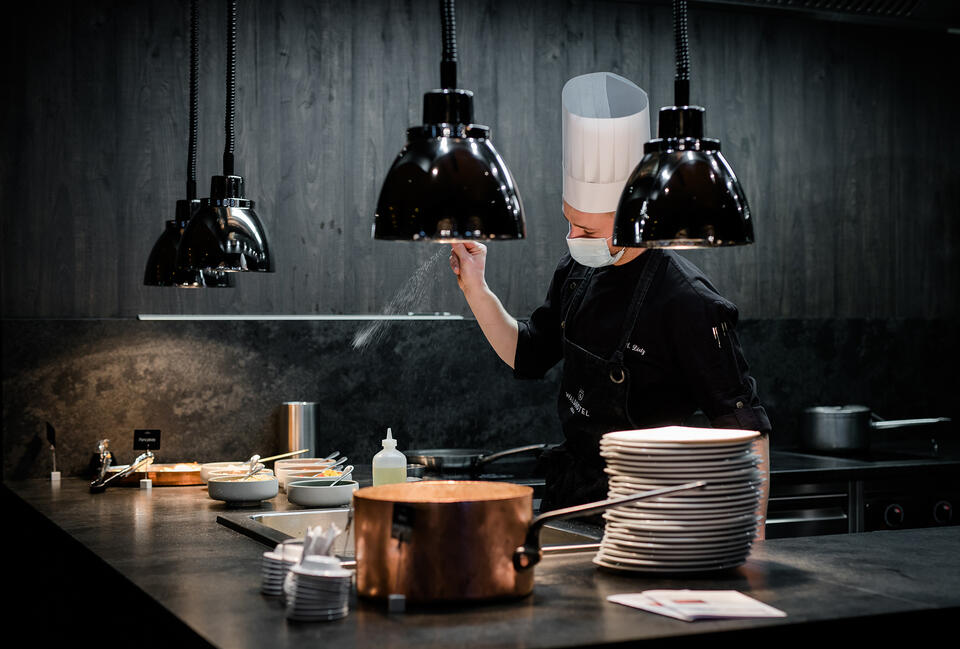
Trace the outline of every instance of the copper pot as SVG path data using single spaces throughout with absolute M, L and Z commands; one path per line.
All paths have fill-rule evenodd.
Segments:
M 357 591 L 362 597 L 385 598 L 392 594 L 404 595 L 411 602 L 457 601 L 522 597 L 532 592 L 534 581 L 533 566 L 540 560 L 539 529 L 548 521 L 587 515 L 610 507 L 674 492 L 703 486 L 705 482 L 695 482 L 557 510 L 533 517 L 531 487 L 501 482 L 471 481 L 420 481 L 368 487 L 353 493 Z

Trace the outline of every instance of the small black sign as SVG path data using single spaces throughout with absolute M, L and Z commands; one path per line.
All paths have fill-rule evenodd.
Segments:
M 134 441 L 133 446 L 134 450 L 158 450 L 160 447 L 160 441 L 161 429 L 135 429 L 134 434 Z
M 408 504 L 400 503 L 393 504 L 393 510 L 391 532 L 391 537 L 398 539 L 401 543 L 410 541 L 412 534 L 415 515 L 415 511 L 414 507 Z

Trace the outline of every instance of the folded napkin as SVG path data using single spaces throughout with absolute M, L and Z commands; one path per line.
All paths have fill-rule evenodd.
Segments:
M 734 590 L 650 590 L 639 593 L 630 593 L 607 596 L 608 601 L 686 621 L 693 621 L 701 619 L 746 618 L 785 617 L 786 613 Z

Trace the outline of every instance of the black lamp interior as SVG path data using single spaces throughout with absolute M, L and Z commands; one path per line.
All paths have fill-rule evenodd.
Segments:
M 222 272 L 179 268 L 176 263 L 178 246 L 185 228 L 198 209 L 200 202 L 196 197 L 196 174 L 199 79 L 199 13 L 198 0 L 191 0 L 190 108 L 189 113 L 188 170 L 186 188 L 186 200 L 177 200 L 175 218 L 166 222 L 165 230 L 155 243 L 149 255 L 144 274 L 144 286 L 174 286 L 184 288 L 215 288 L 232 286 L 232 282 L 228 275 Z
M 225 146 L 223 156 L 223 175 L 212 177 L 210 197 L 202 199 L 198 210 L 184 231 L 178 250 L 177 265 L 184 269 L 196 269 L 222 272 L 273 271 L 273 260 L 270 254 L 265 231 L 254 209 L 254 201 L 244 197 L 244 178 L 234 173 L 234 124 L 236 93 L 237 29 L 237 0 L 228 0 L 226 97 L 225 106 Z
M 375 239 L 442 242 L 525 238 L 526 234 L 522 203 L 512 175 L 490 140 L 490 128 L 473 123 L 473 92 L 457 88 L 457 59 L 454 0 L 440 0 L 440 6 L 443 29 L 443 50 L 440 68 L 441 88 L 425 93 L 423 104 L 423 125 L 408 128 L 406 144 L 392 165 L 383 184 L 376 209 L 373 235 Z
M 720 141 L 703 136 L 705 112 L 703 107 L 689 105 L 689 50 L 687 32 L 687 0 L 673 0 L 676 52 L 675 105 L 661 108 L 659 115 L 658 137 L 644 144 L 644 155 L 626 183 L 616 213 L 612 243 L 617 246 L 695 248 L 752 244 L 754 240 L 753 221 L 745 195 L 733 170 L 720 152 Z

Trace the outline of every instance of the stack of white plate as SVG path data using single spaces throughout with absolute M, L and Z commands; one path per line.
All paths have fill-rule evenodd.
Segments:
M 303 547 L 303 540 L 293 540 L 277 545 L 273 551 L 264 552 L 261 564 L 261 592 L 266 595 L 273 596 L 279 596 L 283 594 L 284 579 L 289 571 L 300 559 Z
M 745 563 L 758 529 L 758 511 L 764 477 L 757 468 L 760 458 L 751 448 L 759 433 L 751 431 L 673 427 L 614 432 L 604 435 L 600 443 L 601 455 L 606 461 L 610 498 L 701 480 L 708 482 L 705 487 L 676 493 L 604 511 L 605 533 L 593 563 L 606 568 L 631 572 L 697 572 L 731 568 Z
M 338 559 L 327 556 L 311 556 L 305 558 L 302 563 L 292 568 L 285 582 L 284 589 L 286 596 L 286 618 L 296 621 L 326 621 L 344 618 L 349 612 L 349 597 L 351 589 L 353 573 L 349 570 L 342 568 Z

